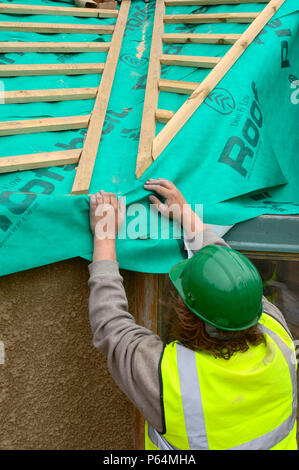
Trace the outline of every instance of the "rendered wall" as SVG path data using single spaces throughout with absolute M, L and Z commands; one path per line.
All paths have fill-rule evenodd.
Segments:
M 4 365 L 0 365 L 0 449 L 133 449 L 135 440 L 135 409 L 114 383 L 108 372 L 105 358 L 93 348 L 88 316 L 88 263 L 80 259 L 75 259 L 0 278 L 0 340 L 4 342 L 6 356 Z

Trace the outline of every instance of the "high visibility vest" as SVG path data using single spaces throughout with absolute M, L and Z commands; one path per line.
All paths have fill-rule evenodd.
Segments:
M 161 434 L 146 422 L 145 448 L 149 450 L 232 450 L 297 449 L 296 436 L 296 419 L 297 397 L 296 371 L 297 367 L 295 350 L 290 333 L 276 320 L 267 314 L 263 314 L 259 322 L 266 341 L 257 346 L 249 346 L 249 351 L 234 353 L 229 360 L 218 358 L 205 352 L 194 352 L 175 341 L 165 347 L 160 366 L 161 400 L 165 432 Z

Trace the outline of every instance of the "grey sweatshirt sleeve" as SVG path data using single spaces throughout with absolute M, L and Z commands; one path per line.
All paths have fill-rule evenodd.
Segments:
M 219 236 L 207 225 L 205 225 L 205 229 L 197 234 L 193 239 L 188 239 L 185 235 L 184 243 L 186 249 L 188 253 L 188 257 L 192 257 L 196 253 L 202 248 L 207 245 L 213 245 L 230 247 L 224 240 L 224 239 Z
M 107 356 L 109 371 L 119 387 L 135 405 L 143 415 L 158 431 L 162 432 L 162 422 L 160 400 L 160 391 L 158 371 L 158 367 L 163 348 L 163 344 L 160 338 L 149 330 L 136 324 L 132 315 L 128 313 L 128 304 L 123 285 L 123 279 L 119 272 L 118 262 L 107 260 L 94 262 L 89 265 L 90 276 L 89 283 L 90 288 L 89 309 L 90 320 L 93 336 L 93 344 L 101 353 Z

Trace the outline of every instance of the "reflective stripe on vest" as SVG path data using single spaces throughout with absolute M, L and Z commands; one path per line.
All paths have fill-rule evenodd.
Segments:
M 209 450 L 208 440 L 206 430 L 200 387 L 197 369 L 195 352 L 177 343 L 177 362 L 185 423 L 190 450 Z M 297 396 L 296 371 L 296 358 L 294 353 L 277 334 L 264 325 L 261 325 L 262 331 L 270 336 L 279 348 L 285 359 L 288 365 L 292 384 L 292 413 L 281 425 L 269 432 L 259 437 L 245 443 L 227 450 L 261 450 L 270 449 L 287 437 L 292 430 L 294 426 L 296 418 Z M 148 424 L 148 436 L 156 447 L 161 450 L 177 450 L 158 431 Z
M 157 430 L 148 423 L 148 435 L 150 439 L 156 447 L 161 450 L 180 450 L 170 444 Z

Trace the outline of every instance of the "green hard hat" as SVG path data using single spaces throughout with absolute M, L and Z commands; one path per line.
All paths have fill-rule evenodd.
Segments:
M 263 308 L 262 302 L 263 288 L 261 278 L 257 270 L 250 260 L 240 253 L 227 247 L 212 245 L 207 245 L 201 249 L 190 259 L 179 262 L 171 268 L 169 275 L 172 282 L 186 306 L 197 316 L 206 322 L 222 330 L 237 331 L 246 329 L 256 324 L 261 316 Z

